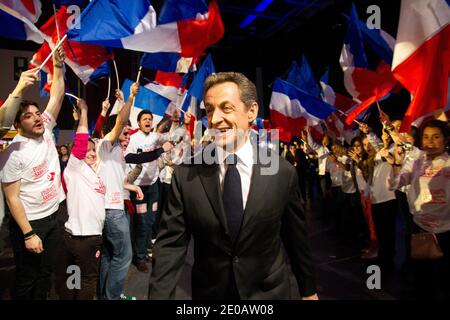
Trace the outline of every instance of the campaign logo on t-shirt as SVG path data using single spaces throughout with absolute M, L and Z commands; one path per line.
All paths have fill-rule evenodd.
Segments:
M 44 162 L 39 165 L 32 168 L 32 176 L 33 180 L 37 180 L 45 175 L 48 171 L 48 163 L 46 159 Z
M 119 190 L 119 192 L 114 192 L 110 193 L 110 198 L 109 203 L 112 204 L 118 204 L 122 203 L 122 194 Z
M 98 193 L 104 195 L 106 194 L 106 186 L 100 178 L 98 178 L 97 184 L 99 185 L 95 188 L 93 189 Z
M 50 201 L 56 197 L 57 197 L 58 193 L 56 188 L 53 184 L 51 187 L 41 192 L 42 200 L 42 204 L 44 204 Z

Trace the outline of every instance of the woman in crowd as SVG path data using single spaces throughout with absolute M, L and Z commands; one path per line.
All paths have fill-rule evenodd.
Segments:
M 404 163 L 399 153 L 394 153 L 395 159 L 393 170 L 393 179 L 390 180 L 392 188 L 398 189 L 404 186 L 410 185 L 408 192 L 408 199 L 410 211 L 413 215 L 414 227 L 414 232 L 428 232 L 434 234 L 444 256 L 438 259 L 418 261 L 415 264 L 417 274 L 415 278 L 417 282 L 415 288 L 422 298 L 446 300 L 450 299 L 450 159 L 447 148 L 449 137 L 449 128 L 447 123 L 439 120 L 433 120 L 424 126 L 421 137 L 422 149 L 425 153 L 416 159 L 408 158 Z
M 59 151 L 59 155 L 60 155 L 59 159 L 60 163 L 61 173 L 63 172 L 67 165 L 69 158 L 70 154 L 70 150 L 68 145 L 61 145 Z
M 102 180 L 95 172 L 96 157 L 95 144 L 88 136 L 87 105 L 83 100 L 79 100 L 78 105 L 81 112 L 80 118 L 71 155 L 68 160 L 63 176 L 67 192 L 68 219 L 64 226 L 65 230 L 59 256 L 59 264 L 61 268 L 57 275 L 60 300 L 92 300 L 95 295 L 98 278 L 101 244 L 102 246 L 102 233 L 105 217 L 105 197 L 106 187 Z M 69 288 L 66 278 L 77 270 L 69 270 L 68 267 L 73 265 L 78 266 L 81 279 L 78 287 Z

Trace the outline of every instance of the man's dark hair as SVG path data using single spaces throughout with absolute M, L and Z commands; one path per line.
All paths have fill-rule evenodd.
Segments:
M 204 87 L 203 96 L 205 96 L 206 92 L 211 88 L 216 85 L 228 82 L 234 83 L 238 86 L 241 100 L 247 108 L 250 108 L 253 102 L 257 102 L 257 92 L 255 84 L 249 80 L 246 76 L 241 73 L 235 72 L 222 72 L 220 73 L 216 73 L 211 75 L 206 79 L 204 83 Z
M 153 115 L 151 111 L 147 110 L 143 110 L 140 112 L 139 113 L 137 117 L 137 122 L 141 122 L 140 121 L 143 115 L 148 114 L 152 116 L 152 120 L 153 119 Z
M 16 124 L 20 123 L 20 119 L 22 115 L 30 106 L 34 106 L 39 109 L 40 109 L 38 103 L 33 101 L 27 100 L 23 100 L 20 105 L 19 109 L 17 112 L 15 117 L 14 124 Z

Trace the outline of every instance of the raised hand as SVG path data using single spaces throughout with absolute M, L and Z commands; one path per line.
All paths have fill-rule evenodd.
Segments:
M 77 104 L 77 105 L 80 110 L 84 110 L 87 111 L 88 109 L 88 107 L 85 100 L 81 99 L 78 99 Z
M 108 111 L 111 105 L 110 104 L 109 100 L 107 99 L 103 101 L 102 104 L 102 114 L 103 112 L 105 116 Z
M 123 93 L 120 89 L 116 89 L 115 95 L 116 99 L 120 101 L 120 102 L 124 102 L 124 97 Z
M 57 50 L 54 52 L 53 57 L 53 63 L 55 67 L 62 68 L 65 58 L 65 51 L 63 47 L 64 46 L 59 46 Z
M 369 126 L 367 124 L 363 123 L 362 122 L 359 126 L 359 130 L 365 134 L 368 134 L 369 132 Z
M 25 90 L 26 89 L 30 86 L 34 85 L 38 80 L 38 76 L 34 75 L 38 68 L 36 67 L 37 68 L 30 69 L 21 73 L 18 83 L 13 93 L 13 96 L 21 96 Z
M 130 88 L 130 98 L 133 98 L 137 96 L 139 92 L 139 84 L 135 82 Z

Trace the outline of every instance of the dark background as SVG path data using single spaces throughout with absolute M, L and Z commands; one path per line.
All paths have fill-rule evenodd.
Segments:
M 244 73 L 257 84 L 260 97 L 260 116 L 269 118 L 269 105 L 271 93 L 271 84 L 275 77 L 285 77 L 293 59 L 300 63 L 302 54 L 306 55 L 317 80 L 329 67 L 330 83 L 336 92 L 348 95 L 343 84 L 343 75 L 339 62 L 339 58 L 345 33 L 347 28 L 346 19 L 352 1 L 342 0 L 274 0 L 247 28 L 240 28 L 240 24 L 248 14 L 255 13 L 254 9 L 261 0 L 218 0 L 225 28 L 225 34 L 222 40 L 205 52 L 211 53 L 217 71 L 238 71 Z M 107 78 L 85 86 L 79 82 L 71 70 L 67 68 L 67 83 L 72 91 L 87 100 L 90 107 L 89 118 L 91 122 L 95 120 L 101 108 L 101 103 L 107 92 Z M 378 5 L 381 10 L 381 27 L 395 38 L 397 29 L 400 5 L 400 0 L 360 0 L 354 2 L 361 20 L 366 21 L 370 14 L 366 13 L 367 7 L 371 5 Z M 141 53 L 122 49 L 114 49 L 115 59 L 117 63 L 121 82 L 126 78 L 136 79 Z M 401 90 L 380 103 L 382 109 L 392 117 L 397 118 L 403 115 L 409 103 L 409 93 L 405 90 Z M 30 50 L 35 51 L 39 49 L 39 45 L 30 41 L 17 41 L 0 38 L 0 48 Z M 73 124 L 71 112 L 60 113 L 58 120 L 59 129 L 71 129 Z M 53 13 L 50 1 L 43 0 L 43 13 L 37 24 L 39 28 Z M 145 84 L 154 79 L 154 71 L 144 69 L 141 84 Z M 375 108 L 368 121 L 372 126 L 378 126 L 378 113 Z M 366 45 L 369 62 L 374 65 L 378 60 Z M 159 13 L 163 0 L 152 0 L 153 7 Z M 110 99 L 111 103 L 115 102 L 112 93 Z

